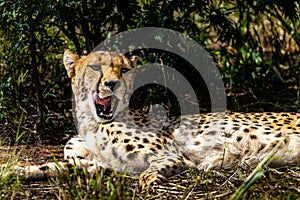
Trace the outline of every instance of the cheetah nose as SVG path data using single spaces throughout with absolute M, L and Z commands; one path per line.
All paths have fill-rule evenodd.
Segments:
M 117 83 L 117 81 L 107 81 L 103 84 L 108 87 L 109 87 L 111 91 L 113 91 Z

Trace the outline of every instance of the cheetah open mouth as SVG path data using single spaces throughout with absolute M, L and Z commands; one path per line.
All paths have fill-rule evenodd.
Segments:
M 112 111 L 112 96 L 108 96 L 103 98 L 100 98 L 97 92 L 95 90 L 92 94 L 94 103 L 96 108 L 96 112 L 97 116 L 103 119 L 108 120 L 112 119 L 113 116 Z

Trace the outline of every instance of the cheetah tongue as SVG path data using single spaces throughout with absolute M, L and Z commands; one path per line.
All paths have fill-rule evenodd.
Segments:
M 107 112 L 107 108 L 110 109 L 111 107 L 111 96 L 103 98 L 100 98 L 97 92 L 94 92 L 93 95 L 93 99 L 95 104 L 101 105 L 103 106 L 103 110 L 106 112 Z

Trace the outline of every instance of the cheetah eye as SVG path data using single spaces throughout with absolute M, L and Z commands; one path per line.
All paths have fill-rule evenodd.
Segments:
M 131 69 L 126 68 L 122 68 L 121 71 L 122 75 L 123 74 L 129 71 Z
M 88 68 L 89 66 L 92 70 L 96 71 L 100 71 L 101 69 L 101 65 L 88 65 Z

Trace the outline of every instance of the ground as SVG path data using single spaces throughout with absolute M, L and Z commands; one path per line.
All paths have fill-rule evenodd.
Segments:
M 138 185 L 138 179 L 132 178 L 125 178 L 126 185 L 130 187 L 130 192 L 129 197 L 135 199 L 216 199 L 228 199 L 237 189 L 243 182 L 247 176 L 251 173 L 252 169 L 222 169 L 205 172 L 193 170 L 188 170 L 170 179 L 165 183 L 154 186 L 147 191 L 141 191 Z M 266 169 L 264 175 L 247 191 L 243 197 L 245 199 L 265 199 L 269 197 L 291 199 L 296 199 L 300 197 L 300 171 L 299 167 L 288 167 L 290 168 L 270 169 Z M 21 187 L 15 199 L 56 199 L 63 196 L 59 191 L 60 185 L 55 184 L 53 181 L 46 180 L 42 181 L 22 181 Z M 63 145 L 40 145 L 36 146 L 21 146 L 16 149 L 23 151 L 19 160 L 27 160 L 27 155 L 32 155 L 29 162 L 36 161 L 33 163 L 40 162 L 51 161 L 52 159 L 49 154 L 55 155 L 58 160 L 61 160 L 63 153 Z M 111 172 L 106 172 L 105 176 L 116 176 L 111 174 Z M 7 152 L 7 149 L 1 149 L 1 156 L 3 151 Z

